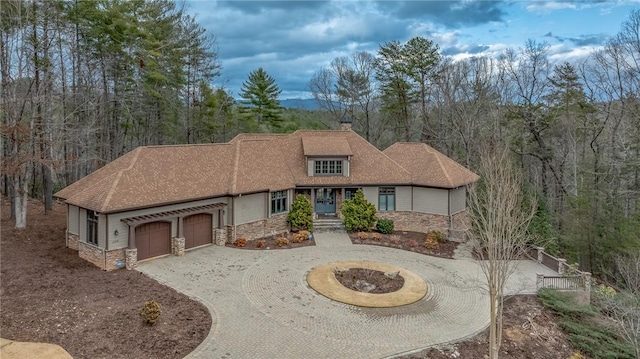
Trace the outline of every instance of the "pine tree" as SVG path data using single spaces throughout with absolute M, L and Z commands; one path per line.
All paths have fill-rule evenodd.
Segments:
M 281 92 L 274 80 L 263 68 L 259 68 L 250 73 L 247 81 L 243 83 L 240 95 L 242 98 L 239 109 L 243 115 L 245 123 L 245 130 L 250 131 L 271 131 L 279 128 L 282 121 L 282 109 L 278 97 Z

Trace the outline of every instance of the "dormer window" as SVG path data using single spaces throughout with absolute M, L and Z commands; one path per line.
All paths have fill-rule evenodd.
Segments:
M 329 176 L 334 175 L 343 175 L 343 164 L 342 160 L 316 160 L 315 163 L 314 175 L 320 176 L 327 175 Z

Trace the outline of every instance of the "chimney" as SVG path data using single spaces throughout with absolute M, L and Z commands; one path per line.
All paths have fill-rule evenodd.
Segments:
M 348 131 L 352 130 L 352 122 L 351 118 L 345 117 L 343 117 L 340 122 L 342 131 Z

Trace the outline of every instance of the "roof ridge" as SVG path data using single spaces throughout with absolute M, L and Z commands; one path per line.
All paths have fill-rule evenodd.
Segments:
M 450 175 L 448 171 L 442 162 L 442 159 L 440 155 L 445 156 L 432 147 L 426 144 L 422 144 L 426 146 L 425 149 L 427 152 L 431 152 L 431 153 L 436 159 L 441 169 L 448 181 L 450 186 L 451 186 L 453 182 Z M 428 149 L 434 150 L 432 151 L 428 151 Z
M 237 182 L 237 178 L 239 165 L 240 149 L 240 143 L 243 141 L 239 141 L 235 143 L 236 149 L 236 151 L 233 165 L 234 167 L 232 176 L 231 181 L 231 189 L 230 193 L 234 193 L 236 192 Z
M 135 150 L 134 156 L 130 163 L 128 167 L 117 172 L 116 177 L 103 203 L 101 209 L 100 207 L 101 213 L 107 207 L 112 198 L 116 188 L 124 172 L 132 169 L 138 158 L 140 153 L 144 147 L 139 147 Z

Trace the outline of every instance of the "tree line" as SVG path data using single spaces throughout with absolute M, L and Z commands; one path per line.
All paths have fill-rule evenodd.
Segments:
M 479 56 L 456 61 L 442 54 L 436 43 L 423 37 L 383 43 L 376 52 L 358 52 L 336 59 L 313 74 L 308 86 L 322 110 L 309 111 L 280 108 L 277 81 L 260 67 L 248 74 L 237 102 L 223 86 L 214 86 L 222 70 L 217 57 L 215 38 L 181 7 L 170 0 L 94 1 L 60 0 L 11 0 L 0 3 L 0 55 L 2 138 L 2 193 L 11 197 L 17 227 L 25 227 L 27 197 L 44 198 L 45 207 L 50 210 L 53 193 L 140 145 L 225 142 L 240 132 L 290 132 L 300 128 L 336 128 L 345 117 L 353 121 L 353 129 L 380 149 L 398 141 L 423 141 L 477 172 L 483 148 L 505 143 L 516 157 L 525 180 L 524 196 L 539 205 L 529 231 L 535 242 L 579 262 L 582 268 L 598 273 L 613 272 L 612 258 L 620 252 L 638 250 L 640 233 L 640 10 L 634 10 L 603 48 L 573 62 L 553 63 L 549 44 L 528 40 L 521 48 L 505 50 L 499 57 Z

